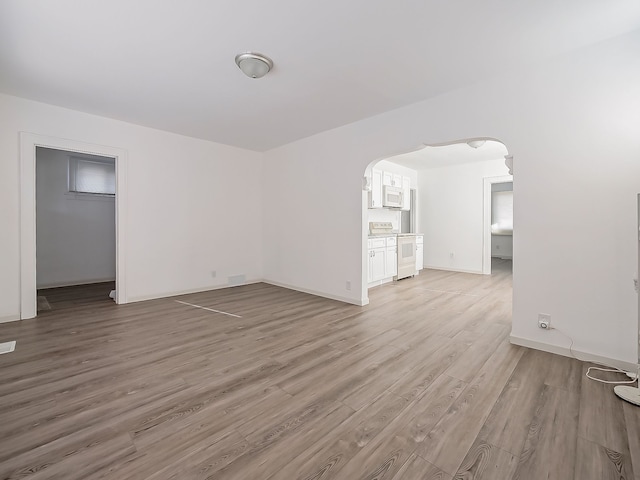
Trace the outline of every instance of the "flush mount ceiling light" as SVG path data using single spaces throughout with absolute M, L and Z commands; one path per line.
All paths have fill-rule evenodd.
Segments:
M 269 72 L 273 66 L 273 61 L 269 58 L 259 53 L 245 52 L 247 53 L 238 54 L 235 58 L 235 62 L 245 75 L 251 78 L 261 78 Z
M 473 148 L 476 149 L 484 145 L 486 141 L 487 140 L 472 140 L 466 143 L 468 145 Z

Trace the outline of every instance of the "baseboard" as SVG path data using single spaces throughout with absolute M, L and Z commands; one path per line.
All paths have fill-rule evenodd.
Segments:
M 6 316 L 0 317 L 0 323 L 6 323 L 20 320 L 20 316 L 18 315 L 8 315 L 10 316 Z
M 324 292 L 320 292 L 315 290 L 298 287 L 270 280 L 262 280 L 262 282 L 268 284 L 292 290 L 338 301 L 359 306 L 363 306 L 369 304 L 368 298 L 358 300 L 346 297 L 330 294 Z
M 37 290 L 42 289 L 57 288 L 64 287 L 82 285 L 86 285 L 102 283 L 110 282 L 114 282 L 117 280 L 114 278 L 109 278 L 107 279 L 91 279 L 78 281 L 68 282 L 50 283 L 52 284 L 38 285 Z
M 551 344 L 540 342 L 511 335 L 509 340 L 512 344 L 525 347 L 573 358 L 577 358 L 582 361 L 597 363 L 619 368 L 626 371 L 637 372 L 637 365 L 631 362 L 600 356 L 572 348 L 571 350 L 567 347 L 563 347 Z
M 126 303 L 131 303 L 152 300 L 171 297 L 204 292 L 247 285 L 264 282 L 260 278 L 255 280 L 250 280 L 238 285 L 231 285 L 227 284 L 221 285 L 204 287 L 170 292 L 165 292 L 158 294 L 135 296 L 133 297 L 129 296 Z
M 428 265 L 425 265 L 425 269 L 439 270 L 444 271 L 448 271 L 461 273 L 478 274 L 483 274 L 482 268 L 481 270 L 471 270 L 452 268 L 446 267 L 448 268 Z

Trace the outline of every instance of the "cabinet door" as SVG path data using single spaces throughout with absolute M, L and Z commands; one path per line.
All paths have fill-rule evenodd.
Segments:
M 406 211 L 410 210 L 411 206 L 411 181 L 410 177 L 402 177 L 403 204 L 402 209 Z
M 370 284 L 373 280 L 373 264 L 372 260 L 373 256 L 373 250 L 369 249 L 371 250 L 368 250 L 368 281 Z
M 403 186 L 403 179 L 402 175 L 398 174 L 393 174 L 393 181 L 392 185 L 395 187 L 402 188 Z
M 395 246 L 391 247 L 387 247 L 386 252 L 386 259 L 385 278 L 391 277 L 397 275 L 397 251 Z
M 369 195 L 369 208 L 382 208 L 382 178 L 383 172 L 380 170 L 372 169 L 371 188 Z
M 424 255 L 423 244 L 417 244 L 416 257 L 416 270 L 419 271 L 423 269 L 424 267 Z
M 384 248 L 380 249 L 376 249 L 372 250 L 372 255 L 370 258 L 370 263 L 371 281 L 382 280 L 385 276 L 385 249 Z
M 394 176 L 392 172 L 383 171 L 382 174 L 382 185 L 387 186 L 393 186 L 393 180 Z

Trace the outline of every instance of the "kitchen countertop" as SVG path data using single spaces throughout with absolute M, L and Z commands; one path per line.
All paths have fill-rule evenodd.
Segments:
M 423 236 L 423 234 L 421 233 L 399 233 L 395 232 L 393 233 L 374 234 L 370 234 L 369 233 L 368 238 L 378 238 L 385 237 L 404 236 L 414 235 L 417 236 Z

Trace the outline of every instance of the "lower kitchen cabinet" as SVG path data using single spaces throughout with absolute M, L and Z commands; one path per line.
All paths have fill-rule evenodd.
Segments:
M 386 258 L 386 252 L 385 248 L 378 248 L 374 249 L 369 249 L 369 268 L 368 281 L 371 282 L 385 278 Z
M 416 235 L 416 269 L 418 272 L 424 268 L 424 235 Z
M 397 275 L 397 260 L 396 237 L 383 237 L 381 238 L 369 239 L 368 260 L 368 283 L 391 280 L 393 276 Z

